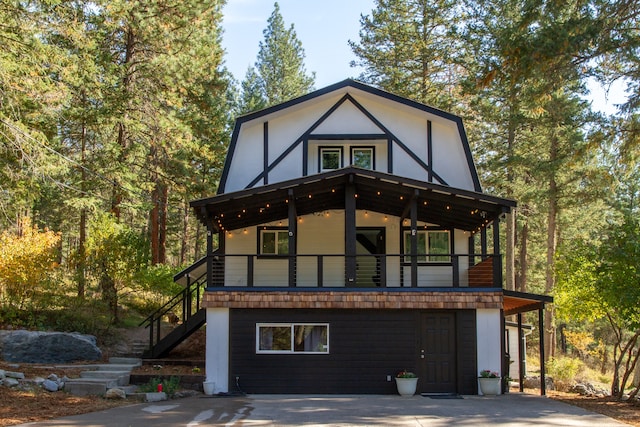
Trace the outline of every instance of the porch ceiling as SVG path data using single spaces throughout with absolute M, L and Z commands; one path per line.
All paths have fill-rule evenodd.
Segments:
M 330 172 L 224 194 L 190 202 L 197 216 L 206 225 L 210 219 L 215 230 L 233 230 L 285 219 L 288 215 L 290 198 L 295 200 L 296 214 L 298 216 L 332 210 L 345 209 L 345 189 L 348 183 L 354 183 L 356 195 L 356 209 L 370 211 L 403 218 L 409 217 L 411 199 L 415 197 L 417 201 L 418 221 L 475 232 L 516 206 L 515 201 L 466 190 L 457 189 L 437 184 L 414 180 L 380 172 L 366 170 L 355 167 L 349 167 Z
M 544 308 L 545 303 L 552 303 L 554 298 L 550 296 L 503 290 L 503 303 L 504 315 L 510 315 L 527 312 Z

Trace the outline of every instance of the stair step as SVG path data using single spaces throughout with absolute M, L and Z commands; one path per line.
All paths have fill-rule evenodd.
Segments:
M 97 395 L 101 396 L 105 394 L 107 389 L 112 387 L 108 385 L 103 382 L 79 381 L 67 381 L 64 386 L 64 390 L 69 393 L 75 396 Z
M 96 371 L 130 371 L 141 365 L 136 364 L 97 364 L 93 370 Z
M 109 363 L 112 364 L 118 364 L 131 365 L 140 366 L 142 365 L 142 361 L 140 358 L 124 357 L 110 357 L 109 359 Z
M 84 371 L 80 373 L 80 377 L 84 379 L 90 378 L 97 379 L 108 380 L 112 380 L 116 382 L 116 385 L 123 386 L 129 384 L 130 376 L 130 371 Z
M 98 384 L 103 386 L 106 388 L 113 388 L 119 386 L 117 379 L 113 378 L 76 378 L 65 381 L 65 390 L 67 385 L 74 384 Z

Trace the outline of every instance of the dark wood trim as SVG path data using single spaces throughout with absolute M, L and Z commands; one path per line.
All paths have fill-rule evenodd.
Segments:
M 264 185 L 269 185 L 268 172 L 269 172 L 268 167 L 268 153 L 269 149 L 268 126 L 269 122 L 265 121 L 263 124 L 263 174 L 264 180 L 263 178 Z
M 545 357 L 545 353 L 544 336 L 545 332 L 544 325 L 544 305 L 538 311 L 538 319 L 540 335 L 539 337 L 540 369 L 540 392 L 542 396 L 546 395 L 546 380 Z
M 308 137 L 309 140 L 386 140 L 389 136 L 385 134 L 309 134 Z
M 206 237 L 207 264 L 207 276 L 206 280 L 207 284 L 207 287 L 213 286 L 213 260 L 214 262 L 213 255 L 213 231 L 207 226 Z M 224 239 L 224 235 L 222 238 Z
M 350 286 L 354 284 L 356 280 L 356 271 L 357 267 L 356 262 L 356 236 L 357 232 L 356 227 L 356 191 L 354 182 L 350 180 L 345 187 L 345 272 L 346 276 L 345 281 L 345 286 Z
M 429 165 L 428 174 L 428 182 L 433 182 L 433 151 L 432 128 L 432 123 L 429 119 L 427 122 L 427 164 Z
M 418 283 L 418 273 L 417 250 L 417 199 L 419 194 L 416 189 L 416 191 L 410 202 L 410 214 L 411 228 L 410 232 L 411 250 L 411 287 L 417 287 Z
M 308 175 L 308 171 L 309 155 L 308 157 L 309 149 L 309 141 L 306 137 L 303 141 L 303 155 L 302 153 L 303 159 L 303 177 L 309 176 Z
M 393 172 L 393 141 L 390 137 L 387 140 L 387 172 L 390 174 L 394 173 Z
M 519 379 L 519 391 L 524 393 L 524 382 L 526 365 L 525 362 L 525 357 L 524 359 L 526 349 L 525 348 L 524 337 L 522 327 L 522 313 L 518 313 L 517 316 L 518 340 L 518 347 Z
M 297 238 L 297 217 L 295 199 L 294 191 L 289 188 L 288 195 L 288 247 L 289 251 L 288 266 L 288 284 L 290 288 L 296 286 L 296 260 L 297 248 L 296 244 Z
M 500 232 L 499 228 L 500 220 L 498 217 L 493 223 L 493 283 L 498 284 L 502 287 L 502 259 L 500 255 Z

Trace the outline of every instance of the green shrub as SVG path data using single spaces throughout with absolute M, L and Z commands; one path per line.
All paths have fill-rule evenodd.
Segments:
M 170 397 L 172 397 L 180 387 L 180 378 L 176 376 L 171 376 L 169 379 L 156 377 L 151 379 L 147 384 L 140 385 L 137 389 L 141 392 L 157 392 L 158 384 L 163 384 L 163 391 Z
M 576 358 L 564 357 L 559 357 L 555 358 L 551 358 L 546 365 L 548 374 L 553 378 L 556 386 L 559 390 L 568 389 L 573 381 L 574 381 L 578 375 L 584 368 L 584 363 L 580 360 Z

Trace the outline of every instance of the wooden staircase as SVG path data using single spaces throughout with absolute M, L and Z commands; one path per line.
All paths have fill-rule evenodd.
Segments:
M 143 359 L 153 359 L 165 357 L 172 350 L 206 323 L 206 309 L 200 307 L 200 301 L 206 285 L 206 258 L 202 258 L 191 266 L 174 276 L 174 282 L 183 284 L 185 288 L 160 308 L 146 318 L 138 325 L 149 329 L 149 345 L 142 355 Z M 167 322 L 174 325 L 172 330 L 167 333 L 162 332 L 167 329 Z

